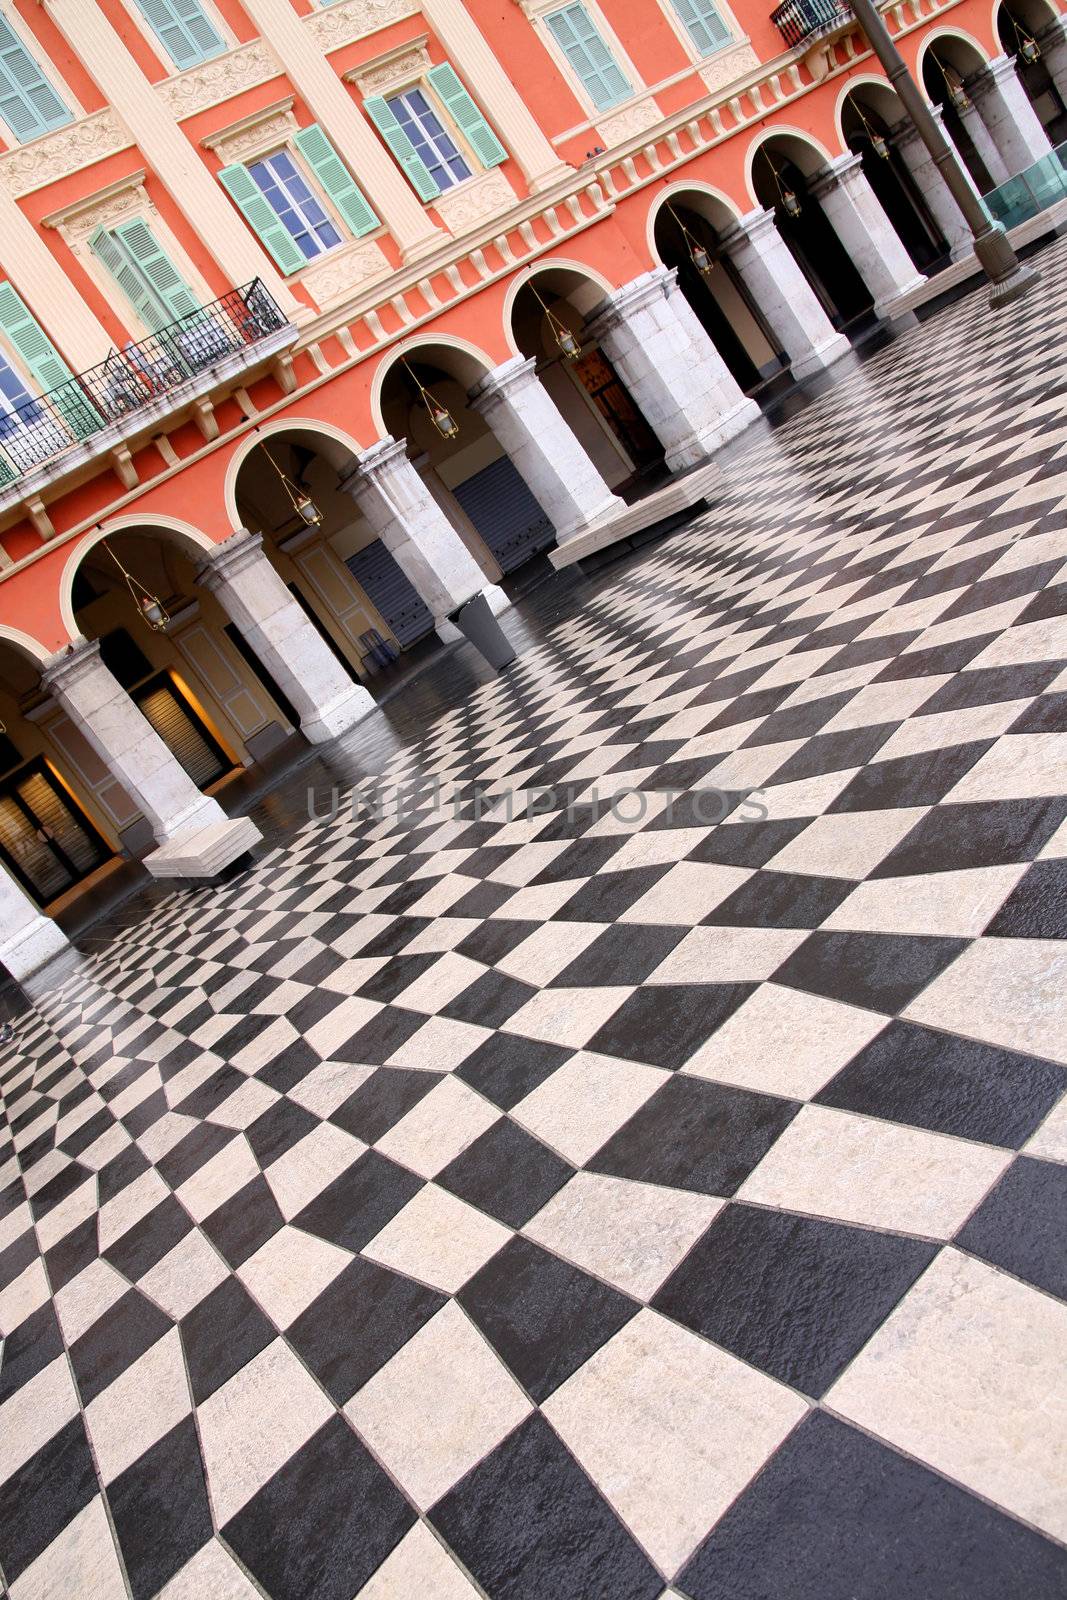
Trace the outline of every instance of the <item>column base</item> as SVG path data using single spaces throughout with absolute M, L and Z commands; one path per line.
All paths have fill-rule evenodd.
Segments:
M 825 369 L 851 352 L 851 344 L 843 334 L 835 334 L 833 338 L 822 345 L 815 347 L 806 355 L 796 361 L 790 362 L 790 368 L 794 381 L 799 383 Z
M 906 300 L 928 282 L 926 275 L 917 273 L 913 279 L 894 291 L 892 295 L 884 299 L 875 301 L 873 308 L 875 315 L 881 319 L 904 327 L 912 325 L 906 320 L 910 315 L 914 321 L 914 314 L 909 311 L 902 312 L 899 308 L 901 302 Z
M 376 708 L 376 703 L 368 691 L 360 684 L 353 684 L 349 691 L 324 707 L 317 708 L 314 714 L 301 720 L 301 732 L 310 743 L 315 744 L 328 742 L 353 728 Z
M 184 832 L 144 858 L 143 864 L 153 878 L 196 880 L 217 878 L 261 841 L 262 835 L 248 817 L 224 818 L 222 822 Z
M 0 944 L 0 963 L 17 982 L 38 970 L 48 962 L 70 948 L 69 942 L 59 925 L 43 914 L 39 914 Z
M 168 846 L 175 840 L 206 828 L 217 827 L 228 820 L 219 802 L 210 796 L 200 794 L 198 803 L 173 818 L 167 818 L 162 836 L 157 832 L 156 839 L 161 847 Z
M 666 455 L 666 465 L 670 472 L 684 472 L 699 464 L 763 415 L 756 401 L 746 398 L 739 406 L 719 419 L 713 427 L 699 434 L 694 434 Z

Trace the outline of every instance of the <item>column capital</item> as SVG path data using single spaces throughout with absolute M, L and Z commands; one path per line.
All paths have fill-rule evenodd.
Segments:
M 1000 54 L 964 80 L 964 85 L 968 92 L 976 92 L 980 95 L 991 90 L 1009 77 L 1015 78 L 1015 57 L 1004 54 Z
M 81 639 L 52 656 L 40 675 L 42 687 L 52 694 L 57 688 L 61 690 L 79 681 L 104 665 L 100 653 L 99 641 Z
M 215 552 L 206 555 L 199 565 L 196 574 L 196 582 L 211 590 L 215 590 L 228 580 L 264 557 L 262 534 L 242 527 L 220 542 Z
M 360 452 L 350 467 L 343 470 L 338 479 L 338 486 L 343 490 L 350 493 L 359 488 L 360 481 L 393 472 L 410 463 L 408 458 L 406 441 L 389 436 Z
M 841 155 L 832 159 L 814 178 L 808 185 L 808 191 L 811 197 L 818 200 L 829 190 L 839 185 L 847 189 L 862 176 L 862 158 L 849 150 Z
M 519 355 L 511 358 L 491 370 L 475 383 L 468 393 L 469 401 L 475 409 L 482 410 L 501 400 L 509 398 L 539 382 L 536 371 L 536 359 Z
M 720 247 L 729 253 L 737 250 L 747 243 L 758 245 L 759 241 L 773 233 L 777 232 L 773 210 L 758 208 L 747 213 L 739 219 L 728 229 L 719 235 Z
M 677 282 L 677 269 L 658 266 L 614 290 L 596 306 L 586 319 L 586 326 L 595 337 L 619 321 L 625 320 L 645 307 L 669 296 Z

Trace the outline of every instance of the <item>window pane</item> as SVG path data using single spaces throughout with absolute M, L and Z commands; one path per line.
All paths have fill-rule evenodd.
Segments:
M 412 89 L 389 100 L 388 104 L 439 188 L 444 190 L 472 175 L 470 167 L 422 90 Z

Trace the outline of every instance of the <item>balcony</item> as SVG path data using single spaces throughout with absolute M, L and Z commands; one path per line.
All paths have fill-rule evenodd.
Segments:
M 270 364 L 298 335 L 258 279 L 144 338 L 108 355 L 105 360 L 54 389 L 0 415 L 0 514 L 57 482 L 71 477 L 108 452 L 125 459 L 127 473 L 132 471 L 128 453 L 131 440 L 156 433 L 181 410 L 204 405 L 213 392 L 247 379 L 254 368 Z
M 808 46 L 835 32 L 841 31 L 852 22 L 852 14 L 848 5 L 837 0 L 787 0 L 771 13 L 771 21 L 778 29 L 787 47 L 793 49 Z

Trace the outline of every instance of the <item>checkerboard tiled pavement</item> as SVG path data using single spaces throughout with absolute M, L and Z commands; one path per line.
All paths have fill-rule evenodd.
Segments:
M 482 785 L 489 812 L 313 822 L 236 884 L 161 902 L 40 1001 L 2 1057 L 0 1276 L 0 1564 L 12 1600 L 48 1595 L 496 1600 L 1005 1600 L 1050 1600 L 1067 1586 L 1065 1174 L 1064 818 L 1067 251 L 1044 255 L 1042 295 L 993 321 L 973 298 L 857 369 L 780 431 L 747 442 L 717 510 L 595 586 L 583 611 L 528 642 L 522 660 L 393 756 L 385 776 Z M 556 786 L 554 809 L 502 819 L 504 790 Z M 729 816 L 709 827 L 707 786 L 731 792 Z M 614 814 L 592 791 L 638 790 Z

